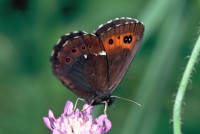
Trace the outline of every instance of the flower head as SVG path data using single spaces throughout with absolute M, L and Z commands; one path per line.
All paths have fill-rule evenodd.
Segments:
M 111 129 L 111 123 L 108 119 L 106 115 L 100 115 L 98 118 L 94 119 L 93 118 L 91 115 L 91 114 L 93 110 L 93 106 L 90 106 L 86 104 L 83 107 L 84 110 L 80 111 L 81 110 L 77 109 L 74 111 L 73 110 L 73 104 L 71 101 L 67 101 L 66 106 L 65 104 L 64 112 L 60 117 L 56 119 L 54 116 L 53 112 L 50 110 L 49 111 L 49 117 L 43 117 L 43 119 L 46 125 L 52 132 L 52 134 L 103 134 L 107 132 Z

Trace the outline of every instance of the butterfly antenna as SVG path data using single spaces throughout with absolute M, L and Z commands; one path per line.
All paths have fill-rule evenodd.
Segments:
M 134 103 L 139 106 L 141 107 L 141 103 L 140 105 L 138 102 L 128 99 L 122 97 L 116 96 L 110 96 L 113 98 L 117 98 L 127 101 Z

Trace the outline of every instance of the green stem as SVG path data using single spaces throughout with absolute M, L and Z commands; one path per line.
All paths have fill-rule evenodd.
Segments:
M 183 99 L 187 86 L 188 82 L 189 82 L 190 76 L 193 70 L 195 63 L 197 62 L 198 56 L 200 52 L 200 36 L 199 36 L 197 41 L 195 45 L 190 58 L 184 72 L 181 82 L 179 86 L 177 95 L 176 96 L 173 112 L 173 128 L 174 134 L 181 134 L 181 106 Z

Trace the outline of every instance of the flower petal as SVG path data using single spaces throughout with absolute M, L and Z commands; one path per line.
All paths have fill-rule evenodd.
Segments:
M 112 125 L 110 119 L 109 121 L 106 115 L 102 115 L 100 116 L 96 119 L 96 123 L 97 122 L 99 126 L 104 127 L 104 132 L 106 132 L 110 130 Z
M 85 104 L 82 109 L 83 110 L 87 111 L 86 112 L 86 114 L 91 114 L 93 110 L 93 106 L 91 106 L 87 104 Z
M 54 130 L 52 134 L 65 134 L 56 130 Z
M 71 101 L 67 101 L 67 102 L 64 109 L 64 114 L 67 114 L 68 115 L 72 113 L 73 111 L 73 103 Z
M 50 109 L 48 113 L 49 117 L 50 118 L 54 118 L 55 120 L 55 118 L 53 113 Z
M 45 117 L 43 117 L 43 120 L 46 126 L 51 130 L 52 130 L 51 125 L 49 118 Z
M 104 122 L 105 120 L 105 127 L 104 131 L 107 132 L 111 129 L 112 125 L 111 121 L 107 118 L 105 118 Z

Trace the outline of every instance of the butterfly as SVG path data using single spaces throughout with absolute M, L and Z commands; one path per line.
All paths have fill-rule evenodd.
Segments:
M 61 36 L 57 43 L 54 47 L 51 56 L 50 60 L 52 68 L 53 74 L 69 89 L 74 93 L 85 100 L 88 104 L 92 105 L 96 105 L 104 103 L 110 106 L 113 102 L 115 98 L 111 96 L 112 93 L 121 81 L 137 52 L 141 42 L 144 32 L 144 24 L 138 20 L 126 17 L 122 17 L 111 20 L 104 24 L 99 26 L 93 33 L 87 33 L 83 31 L 77 31 Z

